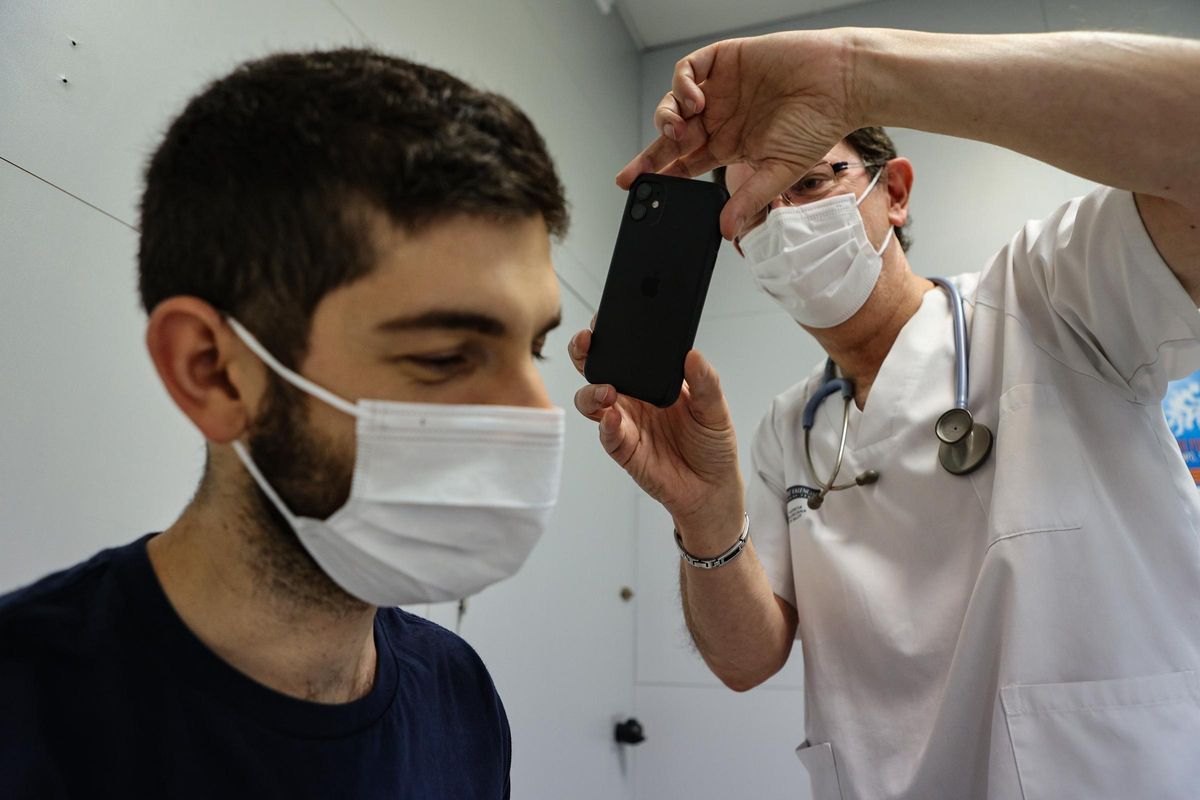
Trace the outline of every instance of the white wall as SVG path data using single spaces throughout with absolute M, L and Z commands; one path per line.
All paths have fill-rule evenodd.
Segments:
M 135 300 L 136 208 L 143 164 L 169 120 L 202 85 L 247 58 L 286 48 L 366 43 L 442 67 L 514 98 L 541 128 L 563 176 L 574 217 L 573 233 L 555 252 L 564 287 L 565 327 L 548 342 L 547 383 L 556 402 L 569 408 L 578 380 L 563 351 L 569 333 L 587 324 L 598 298 L 623 200 L 611 177 L 638 146 L 638 53 L 618 20 L 601 16 L 593 2 L 450 0 L 399 3 L 386 0 L 220 0 L 192 3 L 121 0 L 100 4 L 74 0 L 6 0 L 0 4 L 0 423 L 0 592 L 169 524 L 189 498 L 202 466 L 202 441 L 160 388 L 141 343 L 144 320 Z M 514 725 L 514 796 L 536 798 L 618 798 L 628 796 L 631 766 L 612 743 L 613 720 L 633 712 L 633 606 L 620 600 L 619 589 L 634 582 L 634 491 L 593 442 L 594 427 L 571 414 L 563 498 L 552 531 L 517 578 L 472 600 L 461 630 L 488 662 Z M 451 608 L 420 609 L 453 626 Z
M 803 677 L 799 644 L 784 671 L 760 688 L 739 696 L 718 684 L 691 648 L 678 605 L 677 568 L 669 519 L 655 503 L 639 503 L 639 582 L 637 674 L 637 708 L 650 737 L 638 757 L 636 797 L 754 797 L 763 800 L 808 797 L 793 750 L 804 738 Z M 908 254 L 915 270 L 925 276 L 975 271 L 1025 220 L 1042 215 L 1090 187 L 1090 183 L 1002 148 L 897 128 L 891 131 L 900 153 L 913 160 L 916 174 L 911 229 L 915 244 Z M 1001 33 L 1084 28 L 1109 28 L 1200 37 L 1200 1 L 1164 0 L 1146 4 L 1115 0 L 883 0 L 764 27 L 714 35 L 694 42 L 650 51 L 642 55 L 642 145 L 653 139 L 652 112 L 669 86 L 674 63 L 693 49 L 716 39 L 791 29 L 848 26 L 909 28 L 945 32 Z M 756 289 L 737 254 L 726 244 L 716 268 L 697 343 L 720 371 L 738 430 L 743 469 L 748 475 L 750 437 L 770 398 L 806 375 L 824 356 L 813 340 Z

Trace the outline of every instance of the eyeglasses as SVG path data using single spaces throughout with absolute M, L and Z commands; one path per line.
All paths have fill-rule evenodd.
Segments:
M 824 162 L 818 163 L 790 187 L 780 194 L 780 199 L 788 206 L 802 205 L 824 199 L 838 192 L 842 184 L 842 177 L 849 169 L 856 168 L 883 167 L 888 162 L 855 162 L 839 161 L 834 163 Z M 748 232 L 765 221 L 770 209 L 763 209 L 745 225 L 744 232 Z M 735 236 L 733 242 L 735 249 L 741 255 L 740 236 Z
M 843 175 L 850 169 L 883 166 L 880 162 L 852 162 L 841 161 L 833 163 L 820 162 L 780 195 L 781 199 L 788 205 L 799 205 L 817 201 L 833 194 L 839 187 Z

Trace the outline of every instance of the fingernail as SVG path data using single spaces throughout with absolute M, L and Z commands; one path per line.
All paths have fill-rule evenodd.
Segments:
M 746 221 L 744 217 L 736 217 L 734 224 L 735 238 L 740 238 L 741 233 L 744 229 Z
M 685 102 L 685 106 L 687 110 L 689 115 L 694 115 L 696 112 L 696 103 L 690 99 L 686 99 Z
M 605 385 L 601 387 L 597 387 L 594 393 L 594 398 L 595 402 L 603 404 L 608 391 L 608 389 Z
M 674 129 L 672 125 L 668 124 L 664 124 L 662 131 L 662 135 L 667 138 L 673 141 L 677 140 L 677 136 Z

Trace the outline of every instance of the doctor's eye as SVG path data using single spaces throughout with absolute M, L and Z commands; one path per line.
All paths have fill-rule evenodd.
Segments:
M 834 182 L 833 176 L 826 177 L 818 175 L 807 175 L 793 185 L 789 192 L 799 199 L 806 199 L 826 192 Z
M 836 182 L 836 173 L 832 165 L 822 163 L 816 166 L 797 181 L 785 193 L 785 199 L 793 202 L 813 199 L 822 195 L 830 190 Z

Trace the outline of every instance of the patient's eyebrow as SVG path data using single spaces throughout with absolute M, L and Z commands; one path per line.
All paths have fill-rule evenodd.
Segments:
M 391 332 L 425 330 L 466 330 L 489 336 L 501 337 L 507 334 L 507 328 L 503 322 L 497 318 L 483 313 L 457 310 L 432 310 L 415 315 L 399 317 L 380 323 L 376 329 L 382 332 Z
M 394 318 L 381 323 L 377 327 L 377 331 L 386 332 L 429 330 L 465 330 L 493 337 L 503 337 L 509 332 L 503 321 L 487 314 L 478 312 L 454 310 L 434 310 L 415 315 Z M 562 324 L 562 312 L 561 307 L 554 315 L 538 332 L 536 338 L 543 338 Z

